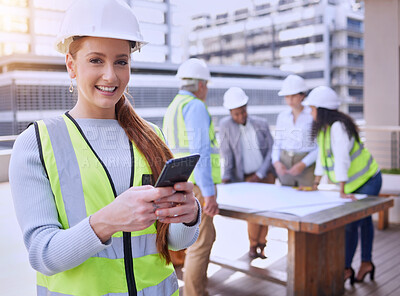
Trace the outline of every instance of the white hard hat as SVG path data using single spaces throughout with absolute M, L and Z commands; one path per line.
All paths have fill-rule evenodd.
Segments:
M 67 53 L 74 36 L 85 36 L 111 38 L 132 41 L 136 42 L 136 46 L 132 48 L 132 52 L 139 49 L 146 44 L 142 37 L 137 19 L 132 10 L 127 3 L 121 0 L 75 0 L 71 6 L 67 9 L 58 34 L 56 38 L 55 47 L 57 51 L 63 54 Z
M 176 76 L 181 79 L 191 79 L 206 80 L 206 81 L 210 80 L 211 76 L 210 77 L 210 72 L 205 62 L 196 58 L 190 58 L 190 59 L 182 63 L 179 67 Z
M 227 109 L 229 110 L 241 107 L 247 104 L 249 98 L 248 97 L 242 89 L 238 87 L 230 87 L 225 93 L 223 99 L 223 106 Z
M 292 74 L 288 76 L 287 76 L 284 81 L 283 81 L 281 90 L 278 93 L 279 96 L 283 96 L 299 94 L 299 93 L 306 92 L 308 89 L 303 78 L 297 75 Z
M 332 110 L 334 110 L 338 109 L 340 105 L 340 101 L 339 98 L 334 90 L 329 87 L 325 86 L 319 86 L 315 88 L 308 94 L 308 95 L 306 99 L 303 103 L 305 105 L 324 108 Z

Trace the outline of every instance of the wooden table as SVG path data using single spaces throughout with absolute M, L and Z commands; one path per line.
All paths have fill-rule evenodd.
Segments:
M 352 222 L 368 216 L 376 212 L 384 211 L 393 206 L 393 199 L 370 196 L 364 199 L 317 212 L 303 217 L 273 212 L 251 213 L 251 210 L 224 205 L 220 205 L 220 215 L 237 219 L 241 219 L 260 224 L 288 228 L 288 241 L 287 272 L 285 273 L 249 266 L 239 262 L 220 261 L 210 260 L 214 263 L 282 284 L 287 284 L 287 296 L 332 295 L 342 295 L 344 291 L 345 239 L 345 225 Z

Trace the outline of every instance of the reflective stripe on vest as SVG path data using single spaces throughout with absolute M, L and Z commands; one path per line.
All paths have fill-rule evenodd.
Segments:
M 195 97 L 190 95 L 182 95 L 178 94 L 174 99 L 168 108 L 163 121 L 163 130 L 168 141 L 168 144 L 174 154 L 175 157 L 182 157 L 190 154 L 189 141 L 186 127 L 183 116 L 183 108 L 190 102 L 195 99 L 200 100 Z M 220 163 L 220 159 L 218 143 L 216 139 L 213 122 L 210 115 L 209 137 L 210 139 L 210 159 L 212 170 L 212 178 L 215 185 L 221 182 Z M 193 173 L 189 179 L 191 182 L 195 183 Z
M 378 165 L 369 152 L 363 145 L 355 140 L 352 148 L 350 152 L 350 158 L 351 162 L 348 171 L 348 179 L 344 187 L 344 193 L 351 193 L 367 182 L 378 170 Z M 332 182 L 337 183 L 334 170 L 335 159 L 332 153 L 330 134 L 331 128 L 329 125 L 325 131 L 320 131 L 317 138 L 318 144 L 320 148 L 320 155 L 321 163 L 329 178 Z
M 113 201 L 116 195 L 113 183 L 106 169 L 82 134 L 78 125 L 65 115 L 52 119 L 47 119 L 36 123 L 42 150 L 43 159 L 53 193 L 62 229 L 68 229 Z M 49 277 L 37 272 L 38 295 L 128 295 L 125 273 L 122 231 L 113 235 L 112 244 L 76 267 Z M 160 257 L 156 247 L 156 225 L 155 224 L 143 230 L 131 233 L 135 277 L 138 295 L 178 295 L 179 289 L 175 272 L 172 264 L 166 265 L 165 260 Z M 142 174 L 151 174 L 151 170 L 145 158 L 132 142 L 132 151 L 134 162 L 133 186 L 141 186 Z
M 176 278 L 169 277 L 166 279 L 157 286 L 150 287 L 144 290 L 138 291 L 137 296 L 157 295 L 166 295 L 179 296 L 179 288 L 177 283 Z M 76 296 L 79 294 L 68 294 L 53 292 L 42 286 L 37 286 L 37 296 Z M 128 293 L 108 293 L 103 295 L 112 296 L 126 296 Z

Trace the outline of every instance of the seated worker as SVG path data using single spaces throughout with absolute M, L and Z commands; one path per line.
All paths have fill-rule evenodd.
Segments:
M 224 160 L 224 167 L 222 179 L 222 183 L 237 182 L 255 182 L 275 184 L 275 172 L 271 162 L 271 156 L 273 143 L 273 139 L 266 120 L 252 116 L 248 116 L 247 109 L 248 97 L 242 89 L 238 87 L 232 87 L 225 92 L 223 106 L 230 111 L 230 116 L 223 118 L 220 123 L 220 152 Z M 250 244 L 249 256 L 254 259 L 258 257 L 265 259 L 264 249 L 266 245 L 266 238 L 268 231 L 268 226 L 265 226 L 248 222 L 248 232 Z
M 314 170 L 318 152 L 318 148 L 315 141 L 310 140 L 312 121 L 311 110 L 309 106 L 303 106 L 302 103 L 306 96 L 307 87 L 303 78 L 297 75 L 289 75 L 283 82 L 282 87 L 278 94 L 280 96 L 284 96 L 286 103 L 290 108 L 281 112 L 278 116 L 276 124 L 272 160 L 275 169 L 281 184 L 287 186 L 312 186 L 314 179 Z

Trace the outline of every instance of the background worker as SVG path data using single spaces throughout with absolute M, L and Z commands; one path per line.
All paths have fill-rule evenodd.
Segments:
M 286 104 L 291 108 L 281 112 L 277 118 L 272 156 L 272 161 L 280 182 L 282 185 L 291 186 L 313 186 L 315 162 L 317 157 L 318 148 L 315 142 L 310 140 L 312 121 L 311 111 L 310 107 L 301 105 L 308 89 L 303 78 L 297 75 L 289 75 L 283 82 L 282 87 L 278 94 L 285 97 Z
M 206 64 L 201 60 L 193 58 L 181 64 L 177 72 L 177 76 L 180 80 L 180 90 L 169 106 L 164 117 L 163 129 L 169 145 L 176 157 L 196 153 L 200 153 L 200 159 L 194 171 L 194 175 L 189 179 L 195 183 L 193 191 L 203 206 L 203 211 L 201 217 L 200 232 L 198 240 L 187 251 L 184 266 L 184 295 L 191 296 L 200 296 L 207 295 L 207 270 L 211 249 L 216 237 L 215 229 L 213 223 L 213 218 L 219 211 L 216 199 L 216 190 L 215 185 L 221 182 L 219 152 L 212 121 L 205 102 L 208 90 L 207 83 L 210 78 L 210 72 Z
M 275 180 L 274 170 L 271 161 L 271 157 L 273 141 L 267 121 L 255 116 L 249 116 L 247 113 L 247 105 L 249 98 L 241 88 L 237 87 L 232 87 L 225 92 L 223 106 L 230 111 L 230 116 L 224 117 L 220 123 L 220 141 L 221 145 L 220 149 L 224 162 L 224 169 L 222 177 L 222 183 L 239 182 L 254 182 L 274 184 Z M 248 233 L 250 244 L 249 256 L 254 259 L 258 257 L 265 259 L 266 257 L 264 251 L 266 244 L 266 238 L 268 231 L 268 226 L 248 222 Z
M 322 176 L 325 172 L 332 182 L 340 184 L 340 197 L 355 199 L 353 193 L 359 193 L 371 195 L 378 195 L 382 184 L 382 177 L 377 163 L 363 144 L 360 139 L 357 126 L 349 116 L 337 110 L 341 104 L 337 95 L 330 87 L 320 86 L 311 91 L 305 103 L 312 107 L 312 115 L 314 120 L 312 137 L 317 139 L 319 150 L 319 156 L 316 163 L 314 189 L 316 190 Z M 345 280 L 349 278 L 352 285 L 355 281 L 362 282 L 369 272 L 370 280 L 374 280 L 375 267 L 372 261 L 372 250 L 374 230 L 371 216 L 362 219 L 346 225 L 345 245 L 346 249 L 345 258 Z M 361 234 L 361 265 L 356 277 L 354 279 L 354 271 L 351 265 L 358 243 L 359 229 Z
M 74 107 L 63 115 L 38 121 L 22 133 L 15 142 L 10 164 L 10 184 L 16 212 L 32 267 L 37 271 L 37 295 L 86 295 L 90 296 L 113 295 L 175 295 L 179 293 L 178 281 L 169 257 L 169 248 L 176 250 L 188 247 L 197 239 L 200 208 L 193 194 L 193 185 L 188 182 L 177 183 L 174 187 L 158 188 L 144 184 L 144 180 L 158 177 L 166 160 L 172 158 L 172 153 L 165 144 L 160 130 L 137 115 L 124 93 L 130 79 L 131 67 L 131 53 L 141 48 L 144 43 L 137 20 L 131 9 L 124 1 L 108 0 L 80 0 L 74 2 L 66 12 L 57 38 L 56 49 L 66 56 L 66 66 L 70 79 L 76 79 L 77 102 Z

